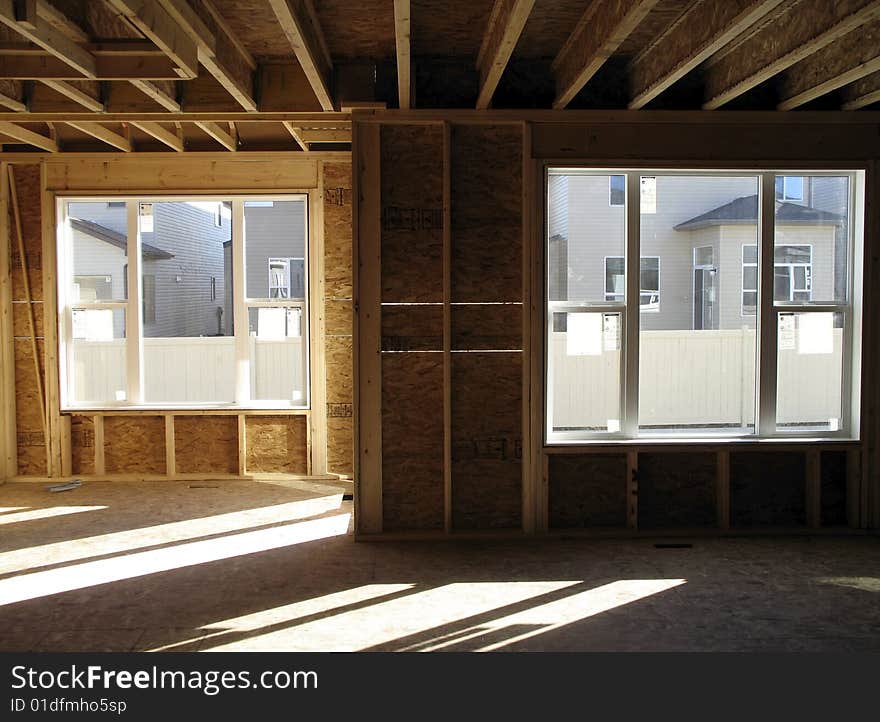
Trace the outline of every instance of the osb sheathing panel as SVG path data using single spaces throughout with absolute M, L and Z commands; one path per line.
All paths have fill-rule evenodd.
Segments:
M 442 302 L 442 260 L 443 214 L 442 210 L 443 132 L 441 125 L 406 126 L 402 125 L 383 125 L 381 129 L 381 277 L 383 302 Z
M 457 302 L 522 301 L 522 132 L 518 126 L 475 126 L 454 126 L 452 130 L 452 301 Z
M 13 336 L 30 338 L 31 334 L 30 322 L 27 303 L 14 302 L 12 306 L 13 314 Z M 43 337 L 43 309 L 42 302 L 36 302 L 31 304 L 33 311 L 33 318 L 35 323 L 36 335 L 39 339 Z
M 18 474 L 32 476 L 43 476 L 47 473 L 46 464 L 46 453 L 43 433 L 42 410 L 39 397 L 37 377 L 33 361 L 32 342 L 30 338 L 15 338 L 14 343 L 15 371 L 15 394 L 18 467 Z M 40 338 L 37 342 L 37 351 L 40 362 L 40 374 L 44 379 L 43 342 Z
M 795 452 L 779 452 L 775 453 L 744 452 L 730 454 L 731 525 L 738 527 L 771 526 L 792 526 L 805 524 L 805 454 Z
M 352 303 L 351 299 L 333 299 L 325 298 L 325 332 L 327 336 L 340 335 L 351 336 L 353 328 Z
M 176 463 L 176 471 L 180 473 L 224 473 L 235 474 L 238 470 L 238 449 L 237 416 L 179 416 L 174 419 L 174 436 Z
M 451 314 L 452 349 L 457 350 L 522 350 L 522 304 L 487 305 L 469 304 L 452 306 Z
M 386 531 L 409 529 L 442 529 L 444 522 L 443 445 L 443 372 L 442 355 L 435 353 L 383 353 L 382 358 L 382 460 L 383 526 Z
M 522 483 L 522 369 L 520 353 L 474 353 L 452 353 L 452 435 L 453 453 L 452 476 L 452 501 L 453 527 L 459 529 L 520 527 L 521 523 Z
M 286 416 L 266 417 L 247 417 L 246 422 L 246 468 L 249 473 L 286 473 L 303 474 L 307 473 L 307 445 L 306 416 Z
M 423 351 L 443 349 L 443 307 L 439 305 L 426 305 L 392 306 L 384 305 L 381 310 L 381 318 L 382 338 L 381 347 L 383 351 Z
M 165 435 L 165 419 L 160 416 L 125 416 L 115 417 L 109 416 L 104 418 L 104 440 L 105 468 L 108 474 L 118 473 L 123 474 L 139 473 L 146 474 L 166 474 Z
M 709 527 L 716 525 L 715 483 L 718 457 L 713 453 L 640 453 L 638 457 L 638 523 L 640 528 L 686 527 Z
M 555 529 L 589 527 L 624 527 L 626 523 L 626 479 L 627 463 L 625 454 L 591 454 L 582 456 L 561 454 L 549 456 L 549 526 Z
M 821 523 L 825 526 L 843 526 L 847 524 L 847 501 L 846 496 L 848 467 L 847 469 L 848 455 L 846 451 L 823 451 L 821 455 L 820 477 L 821 483 Z
M 332 473 L 351 475 L 353 471 L 353 421 L 351 404 L 328 404 L 327 433 L 327 450 L 328 470 Z
M 353 391 L 352 350 L 352 338 L 345 336 L 333 336 L 326 339 L 325 351 L 327 362 L 326 392 L 328 403 L 351 403 Z
M 72 474 L 77 475 L 87 475 L 95 473 L 94 461 L 95 457 L 95 450 L 94 421 L 92 417 L 82 416 L 71 416 L 71 442 Z
M 325 296 L 329 299 L 352 299 L 352 229 L 351 164 L 325 163 L 323 167 L 324 201 L 324 222 Z

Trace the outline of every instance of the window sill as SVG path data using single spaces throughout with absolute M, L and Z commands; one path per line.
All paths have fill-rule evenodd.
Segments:
M 643 448 L 654 448 L 687 449 L 696 448 L 708 450 L 721 450 L 733 448 L 755 448 L 759 447 L 794 448 L 812 445 L 849 448 L 858 447 L 862 444 L 859 438 L 845 436 L 792 436 L 790 437 L 768 437 L 762 438 L 748 437 L 708 438 L 704 437 L 694 438 L 678 437 L 674 438 L 639 438 L 617 439 L 565 440 L 545 442 L 542 451 L 547 454 L 563 454 L 606 449 L 618 449 L 636 450 Z

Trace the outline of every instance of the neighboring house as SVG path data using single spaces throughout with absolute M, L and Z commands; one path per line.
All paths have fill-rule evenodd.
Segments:
M 144 336 L 156 338 L 232 335 L 231 215 L 228 204 L 220 202 L 190 202 L 178 201 L 141 204 L 141 232 Z M 247 296 L 251 298 L 303 298 L 305 293 L 305 252 L 304 202 L 248 201 L 246 209 Z M 126 297 L 127 269 L 125 253 L 127 224 L 125 202 L 71 202 L 69 208 L 73 245 L 74 280 L 81 300 L 121 300 Z M 118 312 L 114 318 L 114 337 L 121 337 L 124 331 L 124 317 Z M 250 331 L 257 332 L 257 317 L 252 319 Z
M 641 325 L 643 329 L 723 329 L 754 328 L 757 293 L 757 184 L 755 178 L 662 176 L 642 179 L 641 238 Z M 624 176 L 579 175 L 568 172 L 550 177 L 548 217 L 548 288 L 550 300 L 622 302 L 625 295 L 623 262 L 625 239 Z M 840 208 L 843 200 L 840 179 L 786 177 L 777 184 L 777 238 L 775 287 L 777 297 L 793 301 L 830 300 L 835 290 L 845 286 L 845 225 L 843 216 L 809 205 L 813 197 L 826 208 Z M 555 330 L 564 330 L 564 317 L 553 320 Z

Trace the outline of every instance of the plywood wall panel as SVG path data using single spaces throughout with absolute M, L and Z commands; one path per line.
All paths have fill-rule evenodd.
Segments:
M 522 304 L 492 304 L 486 305 L 478 304 L 454 305 L 451 311 L 452 349 L 457 350 L 521 350 L 523 346 L 522 341 Z
M 551 529 L 610 527 L 625 527 L 627 514 L 626 495 L 627 458 L 625 454 L 590 454 L 586 455 L 550 455 L 549 460 L 549 524 Z
M 386 531 L 414 529 L 418 530 L 441 529 L 444 523 L 443 448 L 443 374 L 442 355 L 438 353 L 383 353 L 382 358 L 382 450 L 383 526 Z
M 459 125 L 452 128 L 452 301 L 457 302 L 522 301 L 522 129 L 518 126 Z
M 717 458 L 715 453 L 639 453 L 638 458 L 638 528 L 655 528 L 674 527 L 687 528 L 716 526 L 715 481 Z
M 339 335 L 352 336 L 353 321 L 352 312 L 352 303 L 351 299 L 335 299 L 325 298 L 325 333 L 329 336 Z
M 443 350 L 443 307 L 439 305 L 408 305 L 406 306 L 383 306 L 381 314 L 382 340 L 381 347 L 383 351 L 420 351 Z
M 214 473 L 235 474 L 238 470 L 238 445 L 237 416 L 179 416 L 174 419 L 174 437 L 177 473 Z
M 730 454 L 731 525 L 735 527 L 796 526 L 805 524 L 805 454 L 797 452 L 742 452 Z
M 521 353 L 482 353 L 452 353 L 452 512 L 454 529 L 514 528 L 521 526 L 522 484 L 522 379 Z
M 442 302 L 443 168 L 443 129 L 441 125 L 386 125 L 381 128 L 381 214 L 382 302 Z
M 27 476 L 44 476 L 47 472 L 45 443 L 43 433 L 42 410 L 38 388 L 38 383 L 33 358 L 31 338 L 14 338 L 16 427 L 18 456 L 18 473 Z M 37 339 L 37 350 L 41 371 L 41 378 L 44 377 L 43 339 Z
M 95 473 L 95 446 L 94 421 L 92 417 L 86 416 L 71 416 L 71 455 L 72 465 L 71 470 L 74 475 L 89 475 Z
M 166 474 L 165 433 L 165 419 L 161 416 L 108 416 L 104 418 L 105 465 L 107 474 Z
M 246 469 L 248 473 L 279 473 L 306 474 L 308 469 L 308 460 L 306 416 L 253 416 L 246 419 L 246 444 L 247 448 Z
M 30 322 L 27 303 L 17 302 L 12 303 L 13 319 L 13 337 L 25 337 L 29 338 L 31 334 Z M 43 337 L 43 309 L 42 302 L 36 302 L 31 304 L 33 311 L 33 318 L 35 323 L 36 335 L 39 339 Z
M 350 336 L 327 336 L 325 349 L 327 369 L 326 386 L 327 404 L 351 403 L 353 387 L 352 354 L 353 356 L 352 340 Z

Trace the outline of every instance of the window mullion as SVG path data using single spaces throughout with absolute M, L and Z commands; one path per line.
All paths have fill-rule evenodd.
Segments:
M 132 200 L 126 202 L 127 220 L 127 275 L 128 296 L 125 307 L 126 321 L 126 379 L 127 389 L 126 394 L 129 404 L 144 404 L 143 341 L 143 324 L 141 310 L 141 247 L 139 202 Z
M 759 355 L 758 364 L 758 403 L 757 432 L 759 436 L 770 436 L 776 434 L 777 348 L 777 318 L 774 306 L 775 242 L 775 174 L 764 172 L 761 176 L 760 191 L 758 276 L 759 287 L 758 300 Z
M 638 172 L 627 172 L 626 178 L 626 250 L 625 271 L 626 309 L 624 317 L 625 337 L 624 353 L 623 416 L 621 428 L 625 436 L 633 437 L 638 434 L 638 418 L 639 400 L 638 395 L 639 363 L 640 279 L 640 178 Z
M 235 360 L 235 399 L 237 404 L 248 404 L 251 398 L 250 377 L 250 350 L 248 312 L 246 301 L 245 219 L 244 214 L 244 201 L 240 199 L 232 200 L 232 249 L 233 271 L 233 313 Z

